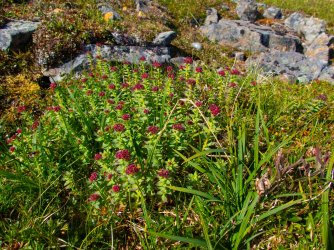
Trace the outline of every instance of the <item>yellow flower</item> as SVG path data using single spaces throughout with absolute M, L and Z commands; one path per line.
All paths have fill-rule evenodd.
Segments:
M 113 19 L 114 15 L 112 12 L 108 12 L 104 14 L 104 20 L 107 22 Z

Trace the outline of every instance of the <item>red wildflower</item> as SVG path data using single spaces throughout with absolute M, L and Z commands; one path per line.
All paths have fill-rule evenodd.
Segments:
M 108 76 L 106 75 L 102 75 L 101 78 L 105 80 L 106 79 L 108 79 Z
M 129 114 L 123 114 L 122 117 L 123 120 L 129 120 L 131 117 L 131 115 Z
M 148 73 L 143 73 L 141 77 L 143 78 L 141 79 L 146 79 L 150 76 L 149 75 Z
M 147 130 L 149 133 L 154 134 L 158 133 L 159 132 L 159 128 L 156 126 L 149 126 Z
M 172 127 L 174 130 L 183 131 L 185 129 L 183 125 L 179 123 L 177 124 L 173 124 Z
M 167 72 L 172 72 L 173 71 L 173 67 L 171 66 L 167 66 L 166 68 Z
M 230 84 L 229 82 L 229 87 L 233 88 L 237 87 L 237 84 L 235 82 L 231 82 Z
M 147 114 L 151 113 L 150 112 L 150 110 L 148 109 L 144 109 L 144 113 Z
M 190 57 L 186 57 L 185 59 L 184 57 L 184 61 L 183 59 L 184 63 L 188 64 L 192 64 L 193 63 L 193 59 Z
M 139 170 L 139 169 L 135 164 L 131 164 L 127 166 L 126 170 L 126 174 L 128 175 L 132 175 L 136 174 Z
M 122 88 L 128 88 L 129 86 L 130 85 L 126 82 L 124 82 L 121 84 Z
M 106 92 L 102 91 L 97 95 L 100 97 L 106 96 L 105 95 L 105 93 Z
M 196 101 L 195 104 L 197 107 L 201 107 L 203 104 L 203 102 L 201 101 Z
M 116 85 L 115 87 L 115 84 L 109 84 L 108 88 L 112 90 L 115 89 Z
M 107 175 L 107 180 L 111 180 L 111 179 L 113 175 L 110 173 Z
M 114 104 L 116 102 L 112 99 L 108 99 L 107 102 L 110 104 Z
M 239 75 L 242 73 L 240 71 L 234 68 L 235 69 L 233 69 L 230 71 L 232 75 Z
M 31 130 L 35 130 L 39 125 L 40 124 L 38 120 L 35 120 L 33 123 L 31 128 L 33 129 Z
M 19 134 L 23 133 L 22 132 L 22 129 L 18 128 L 20 129 L 17 129 L 16 133 Z
M 110 67 L 111 72 L 113 72 L 117 71 L 117 66 L 114 66 Z
M 91 174 L 89 178 L 90 183 L 91 182 L 95 181 L 98 177 L 98 174 L 95 172 L 91 173 Z
M 94 160 L 98 161 L 98 160 L 102 159 L 102 154 L 101 153 L 97 153 L 96 155 L 95 153 Z
M 91 90 L 87 90 L 86 93 L 87 96 L 89 96 L 94 92 Z
M 180 65 L 179 68 L 180 70 L 184 70 L 186 67 L 184 65 Z
M 200 67 L 196 67 L 195 71 L 197 72 L 195 73 L 202 73 L 203 71 L 204 70 Z
M 155 68 L 159 68 L 163 65 L 162 64 L 156 61 L 155 60 L 152 64 L 153 67 Z
M 82 82 L 84 83 L 87 82 L 88 79 L 86 78 L 82 78 L 81 81 Z
M 138 83 L 131 89 L 136 90 L 140 90 L 144 89 L 144 85 L 143 85 L 139 83 Z
M 50 84 L 50 89 L 53 90 L 57 87 L 57 84 L 53 82 L 51 83 Z
M 100 195 L 95 193 L 93 194 L 91 194 L 89 198 L 89 201 L 92 202 L 98 200 L 100 197 Z
M 169 97 L 173 98 L 174 96 L 174 94 L 173 93 L 169 93 Z
M 196 80 L 192 79 L 188 79 L 187 82 L 189 85 L 195 85 L 196 84 Z
M 220 112 L 220 108 L 215 104 L 211 104 L 209 107 L 209 109 L 211 113 L 213 116 L 217 116 Z
M 252 86 L 256 86 L 257 84 L 257 82 L 256 81 L 252 81 L 251 84 Z
M 118 160 L 119 159 L 128 160 L 126 161 L 130 160 L 130 152 L 126 149 L 122 150 L 120 150 L 116 152 L 115 156 Z
M 168 178 L 169 176 L 169 171 L 165 169 L 160 169 L 158 173 L 159 176 L 164 178 Z
M 219 70 L 218 73 L 220 76 L 225 76 L 225 71 L 223 70 Z
M 142 61 L 146 61 L 146 57 L 145 56 L 141 56 L 139 60 Z
M 119 192 L 120 190 L 120 186 L 119 185 L 116 185 L 112 186 L 112 191 L 115 192 Z
M 122 110 L 123 109 L 123 105 L 122 104 L 118 104 L 115 108 L 117 110 Z
M 91 71 L 88 75 L 91 77 L 94 77 L 94 75 Z
M 26 110 L 26 106 L 19 106 L 17 109 L 18 112 L 20 113 L 25 111 Z
M 153 92 L 155 92 L 159 91 L 159 87 L 157 86 L 153 86 L 152 89 Z
M 175 74 L 171 73 L 169 73 L 168 75 L 168 79 L 169 78 L 174 80 L 175 78 Z
M 113 127 L 114 131 L 119 132 L 123 132 L 125 130 L 125 126 L 122 124 L 115 124 Z
M 59 106 L 54 106 L 53 109 L 53 111 L 58 112 L 60 111 L 61 107 Z

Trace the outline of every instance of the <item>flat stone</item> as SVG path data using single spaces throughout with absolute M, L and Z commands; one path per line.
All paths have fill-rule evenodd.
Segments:
M 326 64 L 329 63 L 331 53 L 329 52 L 333 49 L 334 45 L 334 36 L 330 36 L 325 33 L 321 33 L 318 37 L 316 37 L 313 41 L 307 48 L 305 54 L 307 57 L 319 60 Z
M 120 62 L 129 62 L 135 64 L 140 62 L 140 58 L 145 57 L 147 63 L 153 62 L 166 63 L 170 62 L 171 56 L 171 49 L 167 47 L 160 47 L 124 46 L 112 46 L 104 45 L 100 46 L 92 45 L 86 45 L 86 52 L 79 55 L 72 60 L 58 67 L 47 70 L 43 72 L 44 76 L 50 77 L 50 81 L 60 81 L 67 75 L 72 74 L 76 76 L 80 75 L 82 71 L 88 68 L 91 62 L 95 63 L 98 57 L 105 59 L 109 61 Z
M 262 16 L 258 10 L 258 6 L 256 2 L 252 0 L 241 0 L 239 1 L 238 1 L 236 9 L 237 14 L 241 20 L 254 22 Z
M 326 22 L 323 20 L 317 18 L 309 17 L 305 17 L 301 14 L 296 12 L 292 14 L 291 14 L 284 22 L 286 26 L 292 29 L 305 37 L 305 41 L 309 44 L 312 43 L 315 38 L 326 31 Z
M 8 50 L 6 49 L 15 50 L 19 50 L 26 46 L 32 39 L 32 35 L 34 31 L 36 31 L 40 23 L 39 22 L 21 21 L 12 21 L 1 27 L 0 32 L 0 49 L 3 50 Z
M 286 34 L 282 34 L 269 27 L 255 24 L 247 21 L 233 20 L 221 19 L 218 23 L 200 27 L 202 34 L 212 41 L 217 42 L 222 45 L 229 46 L 239 49 L 246 50 L 253 52 L 260 52 L 267 51 L 270 49 L 275 49 L 283 51 L 301 51 L 302 49 L 300 39 L 294 35 Z
M 217 23 L 219 18 L 218 15 L 218 13 L 216 9 L 214 8 L 210 8 L 206 10 L 206 12 L 207 16 L 205 20 L 204 25 L 209 25 L 213 23 Z
M 165 46 L 169 46 L 172 41 L 176 38 L 177 34 L 175 31 L 166 31 L 168 32 L 163 32 L 157 35 L 155 39 L 154 38 L 153 43 L 154 45 Z
M 271 7 L 267 8 L 264 12 L 263 16 L 267 18 L 280 19 L 282 18 L 282 12 L 280 8 L 274 7 Z
M 300 82 L 306 83 L 316 79 L 320 76 L 320 74 L 326 65 L 320 61 L 309 58 L 299 53 L 295 52 L 291 52 L 271 51 L 272 52 L 262 53 L 256 58 L 252 57 L 247 60 L 246 63 L 248 67 L 253 67 L 260 68 L 266 73 L 277 75 L 283 75 L 294 76 Z

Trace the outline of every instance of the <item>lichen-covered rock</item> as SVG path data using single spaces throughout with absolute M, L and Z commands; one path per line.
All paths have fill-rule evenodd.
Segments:
M 241 20 L 247 21 L 254 22 L 262 16 L 258 10 L 258 6 L 257 3 L 253 0 L 241 0 L 239 1 L 238 1 L 236 9 L 237 14 Z
M 326 22 L 323 20 L 317 18 L 309 17 L 305 17 L 301 14 L 296 12 L 292 14 L 291 14 L 284 22 L 286 26 L 294 30 L 299 33 L 305 37 L 305 41 L 309 44 L 313 42 L 314 39 L 322 33 L 326 31 Z
M 270 7 L 268 8 L 264 11 L 263 16 L 267 18 L 280 19 L 282 18 L 282 12 L 280 8 L 274 7 Z
M 262 53 L 256 58 L 252 57 L 248 59 L 246 63 L 249 67 L 253 67 L 260 68 L 265 72 L 271 74 L 277 75 L 281 75 L 285 74 L 289 76 L 293 76 L 300 82 L 306 83 L 311 81 L 317 79 L 326 65 L 320 61 L 314 59 L 308 58 L 300 53 L 292 52 L 270 51 L 272 52 Z
M 168 32 L 163 32 L 157 35 L 153 41 L 154 46 L 155 45 L 164 46 L 169 46 L 172 41 L 176 38 L 177 34 L 175 31 L 166 31 Z
M 329 63 L 331 54 L 333 50 L 334 52 L 334 36 L 330 36 L 324 33 L 321 33 L 318 37 L 314 39 L 312 43 L 307 47 L 305 54 L 307 57 L 319 60 L 326 64 Z
M 213 23 L 217 23 L 219 18 L 218 15 L 218 13 L 216 9 L 214 8 L 208 8 L 206 12 L 207 16 L 205 20 L 204 25 L 209 25 Z
M 326 81 L 332 84 L 334 84 L 334 66 L 328 66 L 330 67 L 326 67 L 321 73 L 319 77 L 319 81 L 320 80 Z
M 36 31 L 40 23 L 36 22 L 24 21 L 12 21 L 0 28 L 0 49 L 3 50 L 8 50 L 6 49 L 15 50 L 19 50 L 23 48 L 30 42 L 32 38 L 32 34 Z
M 86 45 L 86 52 L 79 55 L 72 60 L 58 67 L 53 68 L 47 70 L 43 72 L 44 75 L 50 77 L 50 81 L 58 81 L 62 80 L 65 76 L 71 74 L 75 75 L 79 75 L 81 72 L 89 67 L 90 62 L 96 62 L 97 57 L 111 61 L 119 62 L 140 63 L 141 58 L 145 58 L 146 62 L 151 62 L 166 63 L 170 61 L 171 57 L 171 49 L 167 47 L 153 47 L 131 46 L 112 46 L 104 45 L 100 46 L 92 45 Z
M 229 46 L 236 48 L 253 52 L 261 52 L 266 51 L 269 49 L 275 49 L 283 51 L 296 51 L 301 52 L 302 48 L 301 43 L 299 38 L 293 35 L 288 34 L 284 34 L 277 32 L 270 27 L 257 25 L 247 21 L 233 20 L 222 19 L 216 24 L 211 24 L 200 27 L 200 30 L 209 40 L 217 42 L 222 45 Z

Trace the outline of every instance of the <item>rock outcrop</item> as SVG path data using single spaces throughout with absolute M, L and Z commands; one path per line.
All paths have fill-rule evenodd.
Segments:
M 97 58 L 104 59 L 109 61 L 120 62 L 127 62 L 135 64 L 140 62 L 141 58 L 145 58 L 145 62 L 152 62 L 165 63 L 170 61 L 172 53 L 172 49 L 169 47 L 160 47 L 152 46 L 148 47 L 136 46 L 115 46 L 103 45 L 99 46 L 93 45 L 86 45 L 85 52 L 79 55 L 72 60 L 58 67 L 46 70 L 43 72 L 44 76 L 50 77 L 50 81 L 58 81 L 62 80 L 65 76 L 71 73 L 75 75 L 80 74 L 83 70 L 87 69 L 91 61 L 95 62 Z
M 0 28 L 0 50 L 8 50 L 6 49 L 14 50 L 18 50 L 22 49 L 30 42 L 31 42 L 33 32 L 38 28 L 39 24 L 38 22 L 22 21 L 12 21 Z
M 323 63 L 318 60 L 313 59 L 309 58 L 302 54 L 295 52 L 272 51 L 268 53 L 262 53 L 258 56 L 254 58 L 249 58 L 247 61 L 248 66 L 253 67 L 260 67 L 264 72 L 269 73 L 275 75 L 284 75 L 296 77 L 298 81 L 302 83 L 306 83 L 316 79 L 319 77 L 322 71 L 326 66 L 327 63 Z
M 291 34 L 282 34 L 269 27 L 255 24 L 248 21 L 221 19 L 218 23 L 214 23 L 200 27 L 202 34 L 212 41 L 217 42 L 222 45 L 227 45 L 239 49 L 255 52 L 262 52 L 267 51 L 270 49 L 275 49 L 283 51 L 300 51 L 302 50 L 300 38 Z

